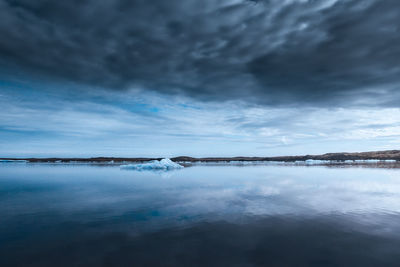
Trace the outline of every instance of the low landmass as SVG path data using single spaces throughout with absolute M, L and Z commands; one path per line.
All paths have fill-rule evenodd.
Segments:
M 318 155 L 287 156 L 265 157 L 248 157 L 244 156 L 236 157 L 207 157 L 199 158 L 184 156 L 182 156 L 171 158 L 172 161 L 177 162 L 187 162 L 191 163 L 200 162 L 221 162 L 244 161 L 249 162 L 262 161 L 269 162 L 267 161 L 291 162 L 311 160 L 332 161 L 347 161 L 354 160 L 352 161 L 361 160 L 387 160 L 400 161 L 400 150 L 387 150 L 386 151 L 354 152 L 329 153 Z M 68 163 L 72 162 L 87 163 L 95 162 L 96 163 L 107 163 L 112 162 L 116 163 L 127 162 L 147 162 L 153 160 L 160 160 L 163 158 L 145 158 L 139 157 L 135 158 L 123 157 L 94 157 L 90 158 L 0 158 L 0 160 L 6 161 L 8 160 L 13 161 L 20 160 L 33 163 L 45 163 L 43 162 L 52 163 Z

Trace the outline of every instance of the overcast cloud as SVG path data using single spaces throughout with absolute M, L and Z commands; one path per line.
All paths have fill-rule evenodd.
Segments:
M 225 100 L 240 99 L 267 105 L 299 105 L 304 104 L 317 106 L 336 105 L 398 106 L 399 95 L 398 90 L 400 75 L 399 61 L 400 57 L 400 2 L 396 0 L 268 0 L 263 1 L 227 0 L 146 1 L 140 0 L 87 0 L 83 1 L 19 0 L 0 0 L 0 55 L 2 68 L 23 70 L 30 75 L 39 75 L 43 78 L 71 81 L 117 90 L 140 86 L 149 90 L 172 94 L 182 94 L 201 100 Z

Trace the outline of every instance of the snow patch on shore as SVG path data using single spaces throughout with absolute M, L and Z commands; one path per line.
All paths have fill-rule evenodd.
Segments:
M 190 166 L 204 165 L 205 166 L 213 166 L 226 165 L 239 166 L 250 165 L 248 166 L 257 165 L 262 165 L 266 166 L 273 165 L 279 165 L 277 166 L 283 165 L 288 166 L 292 165 L 297 166 L 308 166 L 313 165 L 317 166 L 328 165 L 339 165 L 364 164 L 395 163 L 400 162 L 395 160 L 389 159 L 385 160 L 381 159 L 357 160 L 326 160 L 306 159 L 308 160 L 284 161 L 209 161 L 205 162 L 203 161 L 193 162 L 189 161 L 185 161 L 179 162 L 186 164 Z
M 305 164 L 309 165 L 313 165 L 328 164 L 332 162 L 328 160 L 319 160 L 307 159 L 305 162 Z
M 157 160 L 151 161 L 147 163 L 137 164 L 133 164 L 121 165 L 120 168 L 122 169 L 139 170 L 137 171 L 148 170 L 167 170 L 180 169 L 184 168 L 183 166 L 174 162 L 167 158 L 166 158 L 159 161 Z

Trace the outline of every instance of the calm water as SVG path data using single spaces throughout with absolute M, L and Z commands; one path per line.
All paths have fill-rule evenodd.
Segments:
M 347 168 L 275 166 L 199 166 L 171 172 L 142 172 L 123 170 L 115 166 L 23 164 L 4 164 L 0 165 L 0 266 L 267 266 L 400 266 L 400 169 L 370 168 Z

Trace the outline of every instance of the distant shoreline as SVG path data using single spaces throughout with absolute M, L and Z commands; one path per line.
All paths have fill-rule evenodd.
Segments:
M 174 157 L 170 159 L 175 162 L 186 162 L 190 163 L 201 162 L 233 162 L 231 161 L 240 162 L 291 162 L 312 160 L 319 161 L 336 161 L 340 162 L 351 161 L 380 160 L 379 161 L 400 161 L 400 150 L 389 150 L 385 151 L 378 151 L 349 153 L 345 152 L 339 153 L 329 153 L 318 155 L 287 156 L 265 157 L 247 157 L 243 156 L 239 157 L 207 157 L 199 158 L 184 156 Z M 107 163 L 112 162 L 116 163 L 137 162 L 146 162 L 154 160 L 160 160 L 163 158 L 125 157 L 102 157 L 80 158 L 60 158 L 53 157 L 49 158 L 0 158 L 3 161 L 23 161 L 31 163 L 69 163 L 73 162 L 82 163 Z

